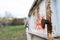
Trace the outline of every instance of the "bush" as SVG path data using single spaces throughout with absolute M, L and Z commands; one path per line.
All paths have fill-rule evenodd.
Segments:
M 24 25 L 24 19 L 20 18 L 22 19 L 16 18 L 14 18 L 12 22 L 12 25 Z

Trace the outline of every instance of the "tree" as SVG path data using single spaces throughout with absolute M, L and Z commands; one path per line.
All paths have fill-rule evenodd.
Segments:
M 6 11 L 5 14 L 5 16 L 3 17 L 8 18 L 12 18 L 13 17 L 11 13 Z

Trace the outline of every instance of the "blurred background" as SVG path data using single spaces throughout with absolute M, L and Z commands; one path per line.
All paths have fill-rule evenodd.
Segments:
M 0 40 L 26 40 L 26 34 L 24 25 L 24 21 L 28 16 L 29 9 L 30 9 L 34 0 L 0 0 Z

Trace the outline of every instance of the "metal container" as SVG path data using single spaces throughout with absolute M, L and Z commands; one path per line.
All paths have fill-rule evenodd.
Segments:
M 44 38 L 49 38 L 60 37 L 60 31 L 59 33 L 60 27 L 60 7 L 59 9 L 60 5 L 59 2 L 60 4 L 59 0 L 35 0 L 35 1 L 29 12 L 28 17 L 28 32 L 26 32 L 30 35 L 34 35 Z M 30 40 L 31 38 L 33 36 L 30 36 Z

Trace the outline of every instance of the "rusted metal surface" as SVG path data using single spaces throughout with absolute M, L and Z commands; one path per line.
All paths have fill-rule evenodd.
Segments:
M 35 0 L 29 12 L 28 17 L 31 17 L 32 13 L 37 7 L 38 5 L 39 7 L 39 4 L 43 1 L 41 0 Z
M 40 10 L 39 12 L 40 9 L 38 5 L 37 10 L 37 18 L 41 17 L 40 16 Z
M 54 21 L 54 19 L 57 20 L 55 19 L 55 9 L 53 8 L 54 5 L 53 4 L 55 4 L 55 3 L 51 3 L 52 0 L 41 0 L 41 1 L 40 0 L 36 0 L 34 4 L 30 10 L 28 15 L 29 15 L 29 19 L 28 22 L 29 22 L 29 25 L 31 25 L 29 26 L 29 30 L 28 31 L 29 31 L 29 33 L 34 34 L 32 36 L 30 36 L 31 38 L 30 40 L 45 40 L 45 39 L 41 39 L 44 38 L 44 37 L 47 38 L 46 40 L 48 39 L 48 40 L 60 40 L 60 38 L 54 38 L 54 37 L 57 37 L 57 34 L 59 36 L 59 34 L 58 33 L 59 33 L 59 31 L 55 31 L 56 29 L 55 28 L 57 28 L 57 30 L 58 30 L 58 29 L 56 25 L 57 22 Z M 47 26 L 45 27 L 45 24 L 47 24 Z M 52 22 L 52 19 L 53 19 L 53 22 Z M 42 37 L 42 38 L 39 38 L 39 37 Z M 53 5 L 52 7 L 51 5 Z M 45 8 L 47 9 L 45 10 Z M 42 16 L 44 16 L 44 18 Z M 52 30 L 54 30 L 53 32 Z M 55 0 L 53 1 L 54 2 Z M 39 36 L 39 37 L 36 36 Z M 46 3 L 44 4 L 44 3 Z M 51 10 L 51 9 L 53 9 Z M 45 12 L 47 12 L 45 13 Z M 53 15 L 53 17 L 52 16 Z M 53 18 L 51 19 L 51 18 Z M 56 27 L 54 28 L 54 27 Z M 56 32 L 54 33 L 54 32 Z M 44 35 L 42 36 L 42 35 Z M 40 4 L 41 3 L 41 4 Z M 45 7 L 45 8 L 44 7 Z M 41 23 L 42 23 L 42 24 Z M 46 30 L 45 30 L 46 29 Z M 58 33 L 57 33 L 58 32 Z M 44 33 L 45 33 L 45 34 Z M 52 36 L 53 36 L 53 37 Z
M 29 13 L 31 16 L 29 21 L 29 25 L 31 25 L 29 27 L 30 30 L 29 31 L 32 34 L 33 33 L 34 35 L 41 36 L 47 38 L 47 31 L 46 28 L 44 29 L 42 28 L 42 25 L 41 25 L 41 20 L 43 18 L 43 16 L 40 16 L 40 14 L 42 14 L 42 13 L 40 13 L 40 5 L 34 7 L 36 9 L 32 11 L 32 12 L 30 11 L 31 13 Z M 45 10 L 43 7 L 45 7 L 45 1 L 42 2 L 41 7 L 43 8 L 43 10 Z M 36 13 L 35 13 L 35 10 L 36 10 Z M 44 6 L 42 7 L 42 5 Z M 43 12 L 43 11 L 42 11 Z M 36 15 L 36 16 L 35 16 Z M 45 32 L 45 33 L 44 33 Z
M 48 20 L 49 24 L 47 24 L 47 27 L 48 37 L 51 37 L 52 35 L 52 28 L 51 17 L 52 12 L 51 9 L 50 4 L 51 6 L 51 2 L 50 1 L 52 0 L 46 0 L 46 20 Z

